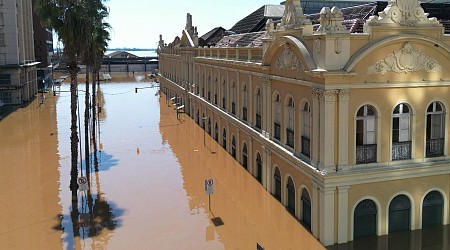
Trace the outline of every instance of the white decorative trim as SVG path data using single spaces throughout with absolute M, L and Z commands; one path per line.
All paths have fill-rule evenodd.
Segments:
M 437 26 L 442 26 L 436 18 L 428 18 L 428 13 L 425 13 L 418 0 L 389 0 L 389 4 L 383 11 L 378 13 L 379 16 L 371 16 L 366 23 L 365 26 L 370 25 L 394 24 L 398 24 L 404 26 L 428 25 Z
M 424 70 L 428 72 L 441 72 L 442 67 L 436 60 L 427 56 L 419 50 L 413 47 L 410 42 L 406 42 L 403 47 L 403 48 L 390 54 L 384 59 L 379 61 L 373 65 L 368 68 L 368 74 L 379 74 L 384 75 L 390 71 L 398 73 L 404 73 L 415 72 L 420 70 Z
M 305 70 L 305 68 L 301 61 L 299 59 L 293 52 L 290 48 L 288 44 L 284 44 L 284 50 L 277 60 L 275 64 L 276 68 L 278 69 L 299 70 Z

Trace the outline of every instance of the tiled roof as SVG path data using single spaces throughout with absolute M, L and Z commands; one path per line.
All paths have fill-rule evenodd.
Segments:
M 199 46 L 214 46 L 223 38 L 225 31 L 225 29 L 221 27 L 217 27 L 200 37 L 199 42 Z
M 230 30 L 237 34 L 244 33 L 256 32 L 260 31 L 265 28 L 266 20 L 271 19 L 276 20 L 281 19 L 284 12 L 284 5 L 264 5 L 258 9 L 235 24 Z
M 245 33 L 231 35 L 223 37 L 217 44 L 216 46 L 221 47 L 258 47 L 262 45 L 262 40 L 261 40 L 264 36 L 265 35 L 265 31 L 259 31 L 261 32 Z

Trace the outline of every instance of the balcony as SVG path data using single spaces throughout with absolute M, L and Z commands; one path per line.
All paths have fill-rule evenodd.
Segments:
M 306 156 L 309 157 L 310 157 L 310 138 L 309 138 L 302 136 L 301 139 L 302 150 L 301 153 Z
M 274 123 L 274 138 L 278 140 L 282 139 L 281 138 L 281 128 L 280 124 L 276 123 Z
M 245 107 L 243 107 L 242 119 L 245 121 L 247 121 L 247 108 Z
M 404 142 L 394 142 L 392 148 L 392 160 L 400 160 L 411 159 L 411 145 L 412 145 L 411 141 L 406 141 Z
M 426 157 L 434 157 L 443 156 L 444 154 L 444 138 L 439 138 L 441 139 L 427 139 L 426 144 Z
M 261 129 L 262 127 L 262 119 L 260 114 L 256 114 L 256 128 Z
M 286 131 L 286 144 L 292 148 L 294 148 L 294 131 L 291 129 L 287 128 Z
M 356 148 L 356 164 L 374 163 L 377 159 L 377 144 L 369 144 L 367 145 L 357 145 Z
M 236 105 L 233 101 L 232 104 L 231 111 L 234 116 L 236 113 Z

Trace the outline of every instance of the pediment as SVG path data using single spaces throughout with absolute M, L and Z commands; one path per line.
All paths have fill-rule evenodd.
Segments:
M 289 45 L 290 44 L 284 44 L 282 53 L 279 56 L 276 60 L 274 65 L 276 69 L 295 70 L 299 70 L 304 71 L 305 67 L 301 61 L 298 57 L 292 50 Z

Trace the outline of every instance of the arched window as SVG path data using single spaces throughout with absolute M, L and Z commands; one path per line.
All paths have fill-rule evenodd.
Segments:
M 232 144 L 231 153 L 232 157 L 236 159 L 236 142 L 235 137 L 233 134 L 232 140 Z
M 218 142 L 219 136 L 219 131 L 218 124 L 216 121 L 215 126 L 215 134 L 214 138 L 216 141 L 217 142 Z
M 289 100 L 286 109 L 287 122 L 286 131 L 286 143 L 289 147 L 294 148 L 295 129 L 294 126 L 294 117 L 295 107 L 293 98 L 289 98 Z
M 231 112 L 234 116 L 236 113 L 236 91 L 235 82 L 233 81 L 231 85 L 231 99 L 232 103 Z
M 261 129 L 262 127 L 262 104 L 261 91 L 258 87 L 255 98 L 256 106 L 256 125 L 255 123 L 256 128 Z
M 359 164 L 376 162 L 377 158 L 376 132 L 376 112 L 374 107 L 370 105 L 365 105 L 358 110 L 356 120 L 356 164 Z
M 426 157 L 433 157 L 440 156 L 444 155 L 444 151 L 445 123 L 444 109 L 442 104 L 439 102 L 434 102 L 430 104 L 427 110 L 426 139 Z
M 218 91 L 219 89 L 218 80 L 216 76 L 214 84 L 214 104 L 217 105 L 218 103 Z
M 225 109 L 226 109 L 226 96 L 227 98 L 226 92 L 227 88 L 226 87 L 226 82 L 224 78 L 222 85 L 221 94 L 222 92 L 222 108 Z
M 392 141 L 392 159 L 396 160 L 411 159 L 411 131 L 410 127 L 411 121 L 411 116 L 410 109 L 408 105 L 403 103 L 396 106 L 393 113 Z
M 443 197 L 441 193 L 437 191 L 430 191 L 425 197 L 423 202 L 422 219 L 422 228 L 425 227 L 438 225 L 442 225 L 443 223 L 443 213 L 444 209 L 443 208 L 444 202 Z
M 207 89 L 207 101 L 210 101 L 211 99 L 211 78 L 212 77 L 208 76 Z
M 247 146 L 244 142 L 242 153 L 242 165 L 246 170 L 247 168 L 248 164 L 247 160 L 248 162 L 248 157 L 247 159 L 248 155 Z
M 243 108 L 242 119 L 245 121 L 247 121 L 247 104 L 248 100 L 247 100 L 248 98 L 247 87 L 244 83 L 243 88 L 243 93 L 242 91 L 243 99 L 242 97 L 243 101 L 242 108 Z
M 227 143 L 227 137 L 226 128 L 223 128 L 222 144 L 223 147 L 226 151 Z
M 281 101 L 280 96 L 278 93 L 275 97 L 274 102 L 274 106 L 273 104 L 274 110 L 274 128 L 273 137 L 278 140 L 282 139 L 281 138 Z
M 310 124 L 311 118 L 310 120 L 311 115 L 310 106 L 308 102 L 305 102 L 302 113 L 303 113 L 302 134 L 301 138 L 302 146 L 302 154 L 308 157 L 310 157 Z
M 369 199 L 365 199 L 358 203 L 355 209 L 354 214 L 354 226 L 353 230 L 354 234 L 354 239 L 367 236 L 377 236 L 377 207 L 374 201 Z
M 397 195 L 391 202 L 389 206 L 389 233 L 397 231 L 408 230 L 410 229 L 411 207 L 410 199 L 405 195 Z
M 201 97 L 203 97 L 204 99 L 205 95 L 205 77 L 203 73 L 201 83 Z
M 291 177 L 288 177 L 286 188 L 287 194 L 287 201 L 286 206 L 289 212 L 290 212 L 295 215 L 295 188 L 294 183 Z
M 196 118 L 197 124 L 200 124 L 200 119 L 199 110 L 197 110 L 197 120 Z
M 195 94 L 197 95 L 201 94 L 199 93 L 200 91 L 199 92 L 200 87 L 199 89 L 199 84 L 198 81 L 195 85 Z M 199 78 L 199 73 L 197 73 L 197 79 L 196 77 L 197 81 L 201 78 Z
M 304 188 L 302 192 L 301 200 L 302 208 L 302 218 L 303 224 L 307 229 L 311 231 L 311 203 L 310 196 L 306 188 Z
M 262 168 L 262 163 L 261 156 L 258 152 L 256 159 L 257 172 L 256 173 L 256 178 L 261 184 L 262 182 L 262 177 L 263 173 Z
M 211 125 L 211 119 L 207 119 L 208 121 L 208 133 L 211 137 L 212 132 Z
M 275 198 L 279 201 L 281 201 L 281 174 L 279 169 L 277 168 L 275 168 L 274 177 L 274 194 Z

